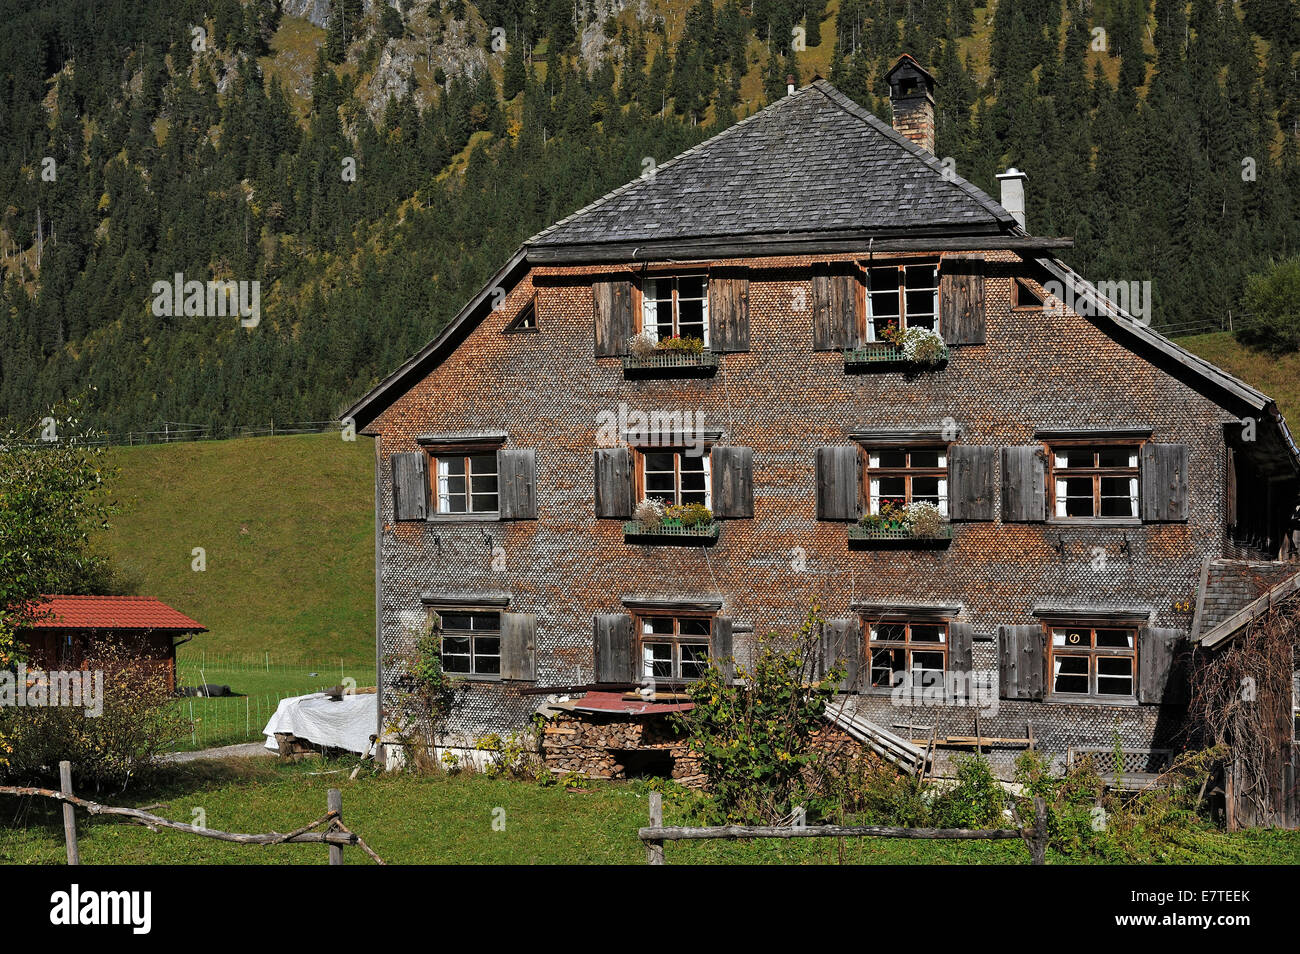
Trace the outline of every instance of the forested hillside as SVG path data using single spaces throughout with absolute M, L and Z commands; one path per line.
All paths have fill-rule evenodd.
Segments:
M 961 0 L 652 0 L 621 8 L 616 0 L 408 0 L 396 8 L 361 0 L 96 0 L 51 0 L 34 10 L 26 0 L 0 0 L 0 275 L 0 414 L 34 418 L 59 397 L 94 389 L 89 405 L 96 424 L 119 431 L 175 421 L 220 427 L 260 421 L 328 419 L 434 334 L 524 238 L 642 171 L 645 156 L 661 162 L 785 93 L 785 75 L 822 76 L 886 119 L 883 74 L 903 50 L 932 68 L 940 80 L 937 153 L 953 158 L 959 173 L 996 195 L 994 174 L 1012 163 L 1029 174 L 1029 229 L 1078 239 L 1069 261 L 1091 279 L 1153 282 L 1155 325 L 1219 318 L 1238 306 L 1245 274 L 1300 245 L 1298 7 L 1295 1 L 1004 0 L 984 8 Z M 261 322 L 250 328 L 231 318 L 154 315 L 152 286 L 179 273 L 187 279 L 261 282 Z

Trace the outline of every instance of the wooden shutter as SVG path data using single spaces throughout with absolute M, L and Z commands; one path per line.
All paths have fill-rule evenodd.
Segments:
M 944 256 L 940 268 L 940 329 L 945 342 L 950 345 L 967 345 L 984 344 L 986 340 L 986 320 L 984 258 L 981 254 L 964 256 Z
M 972 652 L 974 633 L 973 625 L 965 622 L 954 622 L 949 624 L 948 631 L 948 672 L 968 674 L 973 671 Z
M 751 448 L 717 444 L 711 452 L 712 508 L 715 517 L 721 519 L 745 519 L 753 517 L 753 452 Z
M 506 680 L 532 681 L 536 680 L 536 627 L 537 619 L 535 614 L 503 613 L 501 617 L 501 675 Z
M 1137 699 L 1142 704 L 1185 704 L 1188 698 L 1189 676 L 1186 666 L 1186 635 L 1182 630 L 1165 628 L 1143 627 L 1138 633 L 1137 662 Z
M 1235 529 L 1238 523 L 1238 513 L 1237 509 L 1238 497 L 1237 485 L 1238 479 L 1235 449 L 1231 446 L 1226 446 L 1226 493 L 1225 516 L 1227 526 L 1231 529 Z
M 734 679 L 734 653 L 733 620 L 728 617 L 718 616 L 712 620 L 712 636 L 710 654 L 714 663 L 725 675 L 728 680 Z
M 594 466 L 596 517 L 629 519 L 635 509 L 632 452 L 629 447 L 596 449 Z
M 858 289 L 860 284 L 857 267 L 847 262 L 813 265 L 811 289 L 813 320 L 813 350 L 837 350 L 856 347 L 860 344 L 857 309 Z
M 1005 699 L 1042 700 L 1046 693 L 1047 673 L 1046 631 L 1042 625 L 1035 624 L 1012 626 L 999 627 L 999 673 L 1001 697 Z
M 996 453 L 995 447 L 968 445 L 950 445 L 949 450 L 949 477 L 948 498 L 950 518 L 954 520 L 993 520 L 995 515 L 994 476 Z
M 1147 521 L 1158 522 L 1170 522 L 1187 521 L 1188 512 L 1187 447 L 1182 444 L 1158 444 L 1148 443 L 1142 446 L 1140 460 L 1141 464 L 1140 471 L 1142 506 L 1142 518 Z
M 421 451 L 392 454 L 391 461 L 394 501 L 394 518 L 399 521 L 412 520 L 425 520 L 430 512 L 430 483 L 428 473 L 428 455 Z
M 499 512 L 502 519 L 533 519 L 537 518 L 536 493 L 536 470 L 535 451 L 531 448 L 502 448 L 497 451 L 499 490 Z
M 825 675 L 841 661 L 845 664 L 845 674 L 839 689 L 851 691 L 856 689 L 864 660 L 865 648 L 860 621 L 855 617 L 824 621 L 822 631 L 822 646 L 821 674 Z
M 817 520 L 843 520 L 850 521 L 858 519 L 860 494 L 859 467 L 859 449 L 857 445 L 818 448 L 816 452 L 816 500 Z
M 595 326 L 595 357 L 620 356 L 626 352 L 626 342 L 635 332 L 635 325 L 633 320 L 631 283 L 626 280 L 604 280 L 593 283 Z
M 594 647 L 596 683 L 630 684 L 638 681 L 638 671 L 636 665 L 632 617 L 625 614 L 599 614 L 594 617 Z
M 1003 483 L 1002 488 L 1002 518 L 1004 522 L 1040 522 L 1046 520 L 1046 476 L 1045 455 L 1039 445 L 1002 448 Z
M 749 338 L 749 285 L 748 270 L 740 268 L 712 269 L 709 276 L 709 346 L 712 351 L 720 353 L 748 351 L 750 347 Z

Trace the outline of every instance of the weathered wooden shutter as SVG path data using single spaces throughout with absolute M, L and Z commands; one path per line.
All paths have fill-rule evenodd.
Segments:
M 841 689 L 850 691 L 859 688 L 858 683 L 863 667 L 865 647 L 860 620 L 855 617 L 824 621 L 822 631 L 821 653 L 822 657 L 820 669 L 823 676 L 842 661 L 845 665 L 845 675 L 840 684 Z
M 531 448 L 502 448 L 497 451 L 499 488 L 499 512 L 502 519 L 535 519 L 537 515 L 536 488 L 536 467 L 535 450 Z
M 594 648 L 596 683 L 634 684 L 640 676 L 636 664 L 632 617 L 625 614 L 599 614 L 594 617 Z
M 1004 522 L 1040 522 L 1046 519 L 1046 465 L 1044 453 L 1039 445 L 1002 448 L 1003 483 L 1002 488 L 1002 518 Z
M 710 654 L 714 662 L 729 680 L 734 678 L 734 652 L 733 621 L 730 617 L 717 616 L 713 621 Z
M 501 617 L 500 645 L 502 677 L 507 680 L 532 681 L 536 680 L 536 614 L 503 613 Z
M 1235 528 L 1238 523 L 1238 493 L 1237 489 L 1238 479 L 1235 449 L 1230 446 L 1226 446 L 1226 494 L 1225 513 L 1226 523 L 1229 528 Z
M 1005 699 L 1042 700 L 1046 693 L 1047 671 L 1046 633 L 1044 627 L 1038 624 L 1003 626 L 999 627 L 999 672 L 1001 697 Z
M 747 270 L 735 268 L 712 269 L 709 274 L 709 346 L 712 351 L 720 353 L 748 351 L 750 347 L 749 336 L 749 279 Z
M 596 517 L 630 519 L 635 508 L 632 452 L 629 447 L 596 449 L 595 454 L 594 468 Z
M 595 357 L 619 356 L 626 352 L 626 342 L 635 332 L 635 325 L 633 320 L 631 283 L 626 280 L 600 280 L 593 284 L 595 324 Z
M 949 485 L 948 492 L 950 517 L 954 520 L 993 520 L 995 513 L 995 501 L 994 478 L 996 451 L 995 447 L 970 445 L 950 445 L 949 450 Z
M 837 350 L 856 347 L 860 344 L 857 310 L 859 280 L 857 267 L 847 263 L 824 263 L 813 266 L 811 289 L 813 320 L 813 350 Z
M 962 256 L 946 256 L 942 259 L 940 269 L 940 329 L 945 342 L 950 345 L 965 345 L 984 344 L 986 340 L 986 309 L 985 302 L 984 257 L 977 255 Z
M 843 520 L 850 521 L 858 519 L 860 495 L 859 466 L 859 448 L 855 445 L 818 448 L 816 452 L 816 502 L 817 520 Z
M 394 516 L 396 520 L 426 520 L 430 510 L 430 483 L 428 473 L 428 456 L 423 451 L 392 454 L 391 461 L 394 501 Z
M 1186 633 L 1177 629 L 1144 627 L 1139 631 L 1137 653 L 1137 699 L 1142 704 L 1185 704 L 1188 698 L 1189 676 L 1186 666 Z
M 974 628 L 971 623 L 961 622 L 954 622 L 949 624 L 948 631 L 948 671 L 952 673 L 967 674 L 972 673 L 972 651 L 974 635 Z
M 1187 446 L 1182 444 L 1157 444 L 1149 443 L 1142 446 L 1140 461 L 1140 470 L 1142 509 L 1142 519 L 1154 522 L 1175 522 L 1188 520 Z
M 745 519 L 753 517 L 753 452 L 751 448 L 722 445 L 716 445 L 711 452 L 712 507 L 715 518 L 723 519 Z

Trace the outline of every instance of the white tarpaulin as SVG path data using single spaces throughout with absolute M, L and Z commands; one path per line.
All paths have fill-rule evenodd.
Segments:
M 264 729 L 267 749 L 278 750 L 275 733 L 289 733 L 297 738 L 320 746 L 338 748 L 362 754 L 368 750 L 370 736 L 376 732 L 376 693 L 346 695 L 336 701 L 322 693 L 282 699 L 276 711 Z

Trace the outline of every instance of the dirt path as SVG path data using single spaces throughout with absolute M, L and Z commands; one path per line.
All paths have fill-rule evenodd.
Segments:
M 170 753 L 162 756 L 160 760 L 164 762 L 183 763 L 203 759 L 217 759 L 240 758 L 264 756 L 276 756 L 276 752 L 266 748 L 263 742 L 250 742 L 233 745 L 187 752 Z

